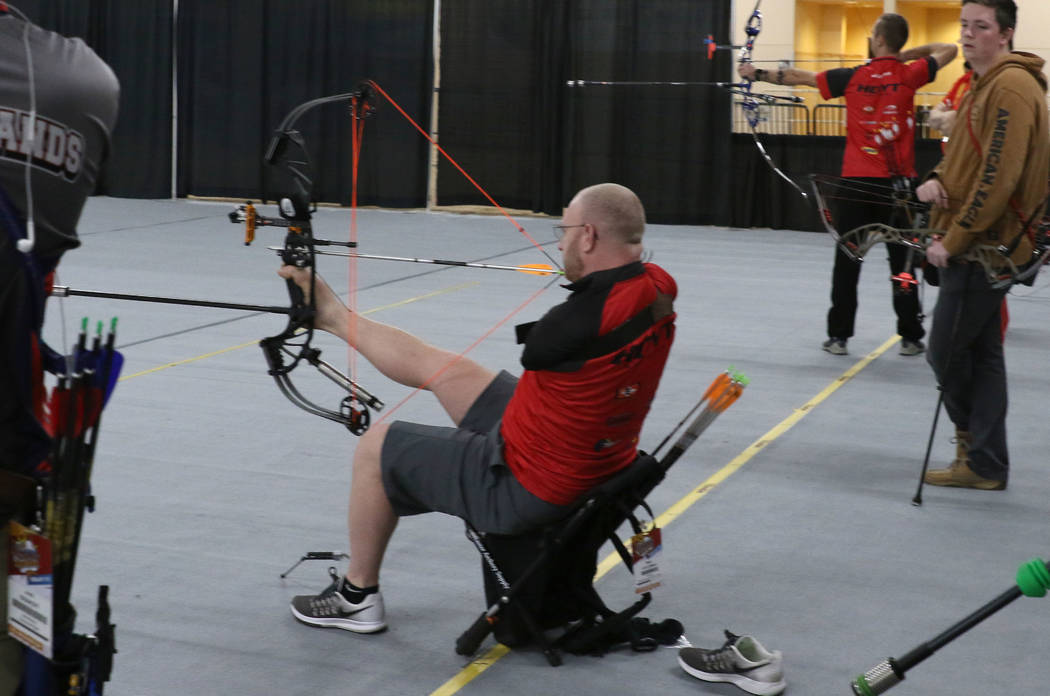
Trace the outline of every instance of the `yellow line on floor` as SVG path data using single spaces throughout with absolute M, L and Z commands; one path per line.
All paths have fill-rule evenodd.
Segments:
M 816 395 L 750 445 L 727 464 L 673 505 L 656 519 L 656 525 L 661 528 L 665 527 L 718 485 L 738 470 L 759 452 L 790 429 L 822 402 L 877 358 L 899 341 L 900 336 L 894 336 L 860 360 Z M 596 579 L 601 577 L 621 561 L 617 553 L 611 553 L 598 565 Z
M 896 334 L 855 364 L 807 402 L 749 446 L 722 468 L 656 518 L 656 524 L 663 529 L 718 485 L 742 467 L 761 450 L 790 429 L 822 402 L 900 340 Z M 456 675 L 430 694 L 430 696 L 451 696 L 510 651 L 506 646 L 497 643 L 493 648 L 467 665 Z M 598 580 L 621 562 L 618 553 L 611 553 L 600 562 L 594 580 Z
M 119 382 L 153 373 L 170 368 L 179 366 L 198 361 L 258 344 L 261 339 L 251 341 L 190 358 L 169 363 L 131 374 L 119 378 Z M 361 315 L 367 315 L 405 305 L 463 289 L 469 287 L 479 285 L 478 280 L 449 287 L 364 311 L 360 312 Z

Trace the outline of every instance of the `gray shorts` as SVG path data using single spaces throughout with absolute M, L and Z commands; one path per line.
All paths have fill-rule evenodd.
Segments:
M 537 497 L 524 488 L 512 474 L 502 457 L 503 444 L 500 432 L 501 417 L 517 385 L 517 378 L 502 370 L 471 406 L 458 428 L 434 426 L 398 421 L 391 424 L 384 441 L 381 454 L 381 465 L 384 488 L 396 514 L 405 516 L 434 511 L 454 515 L 468 521 L 480 531 L 501 534 L 514 534 L 527 531 L 564 517 L 570 508 L 549 503 Z

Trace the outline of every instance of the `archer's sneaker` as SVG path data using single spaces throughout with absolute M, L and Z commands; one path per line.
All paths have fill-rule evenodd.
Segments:
M 922 354 L 925 350 L 925 346 L 921 340 L 917 340 L 901 339 L 899 354 L 903 356 L 914 356 Z
M 761 696 L 773 696 L 782 693 L 786 687 L 782 666 L 782 655 L 780 651 L 769 652 L 752 636 L 737 636 L 726 630 L 727 641 L 721 649 L 711 650 L 692 647 L 680 649 L 678 659 L 679 663 L 685 672 L 701 680 L 712 682 L 729 682 L 749 693 Z
M 972 488 L 983 490 L 1005 490 L 1007 486 L 1006 480 L 987 479 L 977 474 L 970 468 L 968 459 L 955 459 L 947 468 L 931 470 L 925 474 L 924 479 L 925 484 L 938 486 Z
M 832 337 L 825 341 L 822 345 L 823 350 L 835 355 L 847 355 L 848 353 L 846 345 L 847 343 L 847 339 L 837 338 Z
M 384 604 L 382 596 L 378 591 L 367 595 L 358 603 L 353 603 L 347 600 L 340 591 L 343 579 L 330 569 L 333 583 L 318 595 L 302 595 L 294 597 L 290 606 L 293 616 L 300 621 L 313 626 L 322 627 L 338 628 L 358 633 L 373 633 L 386 629 Z

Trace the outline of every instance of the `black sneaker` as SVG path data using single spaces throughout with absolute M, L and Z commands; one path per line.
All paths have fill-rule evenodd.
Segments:
M 899 354 L 903 356 L 913 356 L 922 354 L 925 350 L 925 344 L 920 340 L 901 339 Z
M 761 696 L 772 696 L 783 693 L 787 685 L 783 677 L 783 664 L 781 651 L 769 652 L 752 636 L 737 636 L 726 630 L 727 641 L 720 649 L 712 650 L 691 647 L 679 649 L 678 661 L 683 670 L 692 676 L 705 681 L 731 683 L 749 693 Z
M 384 603 L 380 591 L 366 595 L 360 603 L 354 604 L 347 600 L 339 591 L 343 580 L 333 569 L 329 569 L 333 583 L 318 595 L 302 595 L 294 597 L 290 606 L 293 616 L 300 621 L 313 626 L 338 628 L 358 633 L 373 633 L 386 629 Z
M 822 343 L 823 350 L 835 355 L 847 355 L 848 353 L 846 345 L 848 339 L 836 338 L 833 337 Z

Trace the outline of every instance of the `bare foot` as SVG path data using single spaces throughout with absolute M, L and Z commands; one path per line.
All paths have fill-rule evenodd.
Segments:
M 317 274 L 315 284 L 315 291 L 317 295 L 317 313 L 314 319 L 314 328 L 345 338 L 350 311 L 321 276 Z M 280 277 L 291 280 L 303 291 L 305 302 L 310 303 L 310 271 L 289 265 L 284 265 L 276 271 Z

